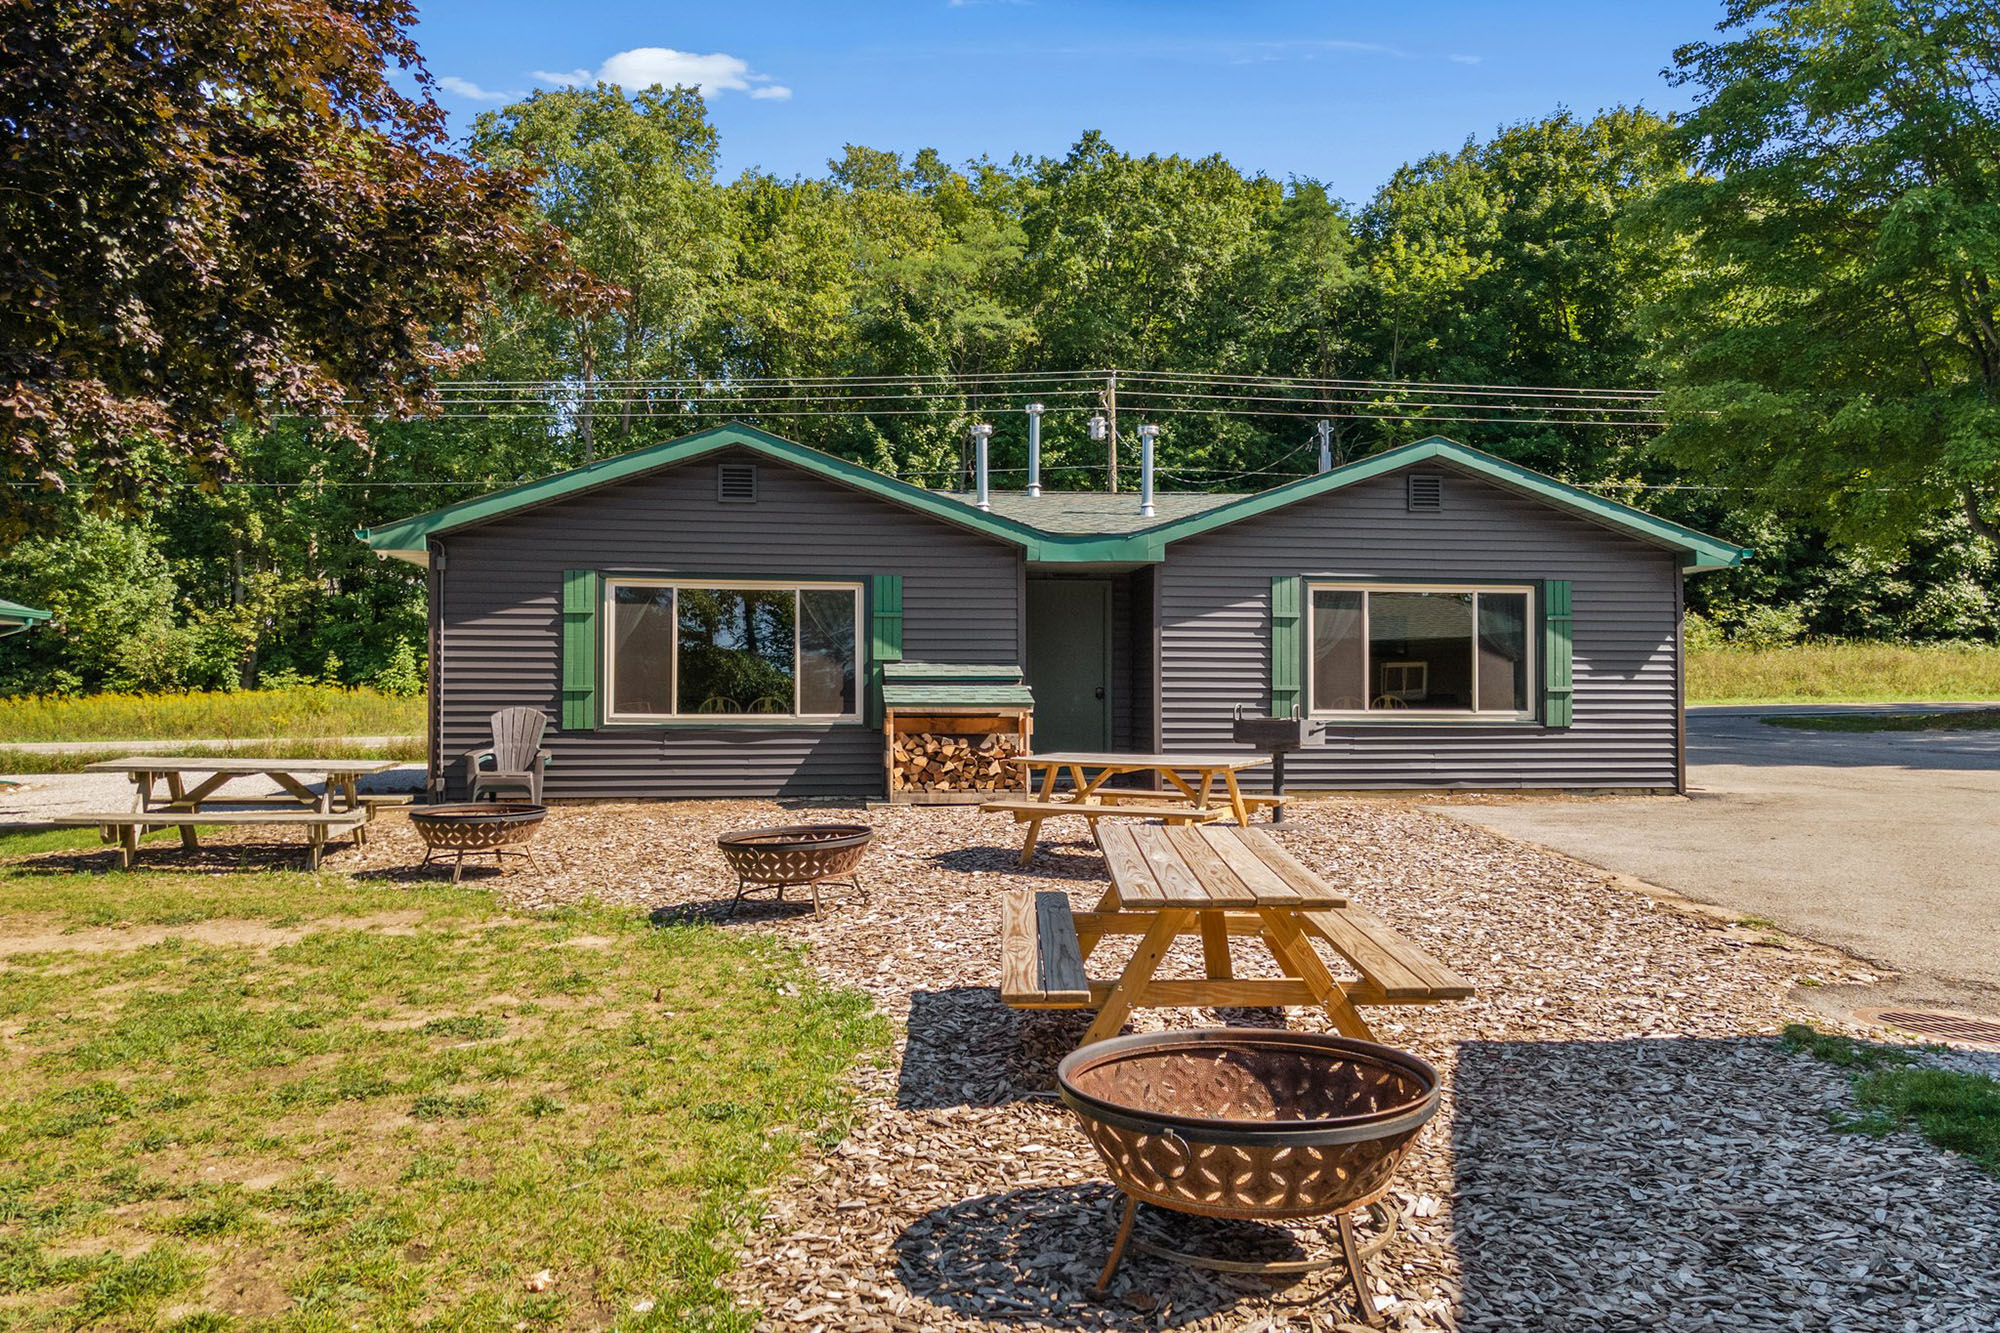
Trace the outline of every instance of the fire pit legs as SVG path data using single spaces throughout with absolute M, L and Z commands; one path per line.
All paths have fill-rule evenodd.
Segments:
M 1297 1260 L 1261 1261 L 1228 1259 L 1176 1250 L 1134 1233 L 1140 1199 L 1127 1194 L 1108 1260 L 1093 1293 L 1102 1299 L 1128 1248 L 1187 1265 L 1219 1271 L 1269 1276 L 1291 1276 L 1321 1271 L 1338 1265 L 1345 1268 L 1348 1283 L 1364 1320 L 1372 1327 L 1383 1326 L 1368 1287 L 1368 1260 L 1385 1248 L 1397 1228 L 1397 1213 L 1379 1200 L 1365 1207 L 1378 1233 L 1364 1244 L 1356 1234 L 1352 1213 L 1344 1212 L 1336 1217 L 1341 1254 L 1337 1257 Z

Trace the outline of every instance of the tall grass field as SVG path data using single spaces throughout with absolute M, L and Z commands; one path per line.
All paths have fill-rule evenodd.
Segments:
M 1915 646 L 1851 643 L 1819 643 L 1766 648 L 1728 645 L 1689 649 L 1687 697 L 1692 704 L 1749 703 L 1949 701 L 2000 700 L 2000 648 L 1952 646 Z
M 0 745 L 42 742 L 265 738 L 296 740 L 350 737 L 415 736 L 426 730 L 423 697 L 396 697 L 365 688 L 306 686 L 276 690 L 142 694 L 108 693 L 78 696 L 23 696 L 0 699 Z

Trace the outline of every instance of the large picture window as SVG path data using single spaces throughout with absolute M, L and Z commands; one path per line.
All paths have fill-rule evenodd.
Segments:
M 1313 584 L 1309 601 L 1312 712 L 1328 714 L 1491 714 L 1518 718 L 1529 715 L 1532 672 L 1532 590 L 1527 587 L 1469 587 L 1406 585 L 1391 588 Z
M 785 585 L 748 581 L 613 580 L 607 583 L 607 666 L 611 721 L 725 715 L 835 719 L 857 716 L 859 587 L 854 585 Z

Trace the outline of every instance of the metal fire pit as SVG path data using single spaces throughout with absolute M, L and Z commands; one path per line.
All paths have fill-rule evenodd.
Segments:
M 842 881 L 860 892 L 858 868 L 874 833 L 866 824 L 824 824 L 755 829 L 722 835 L 716 842 L 737 875 L 740 886 L 730 908 L 733 914 L 747 893 L 762 888 L 775 888 L 778 900 L 783 901 L 786 887 L 809 886 L 815 917 L 820 913 L 819 884 Z
M 1416 1056 L 1370 1042 L 1335 1036 L 1254 1029 L 1218 1029 L 1140 1034 L 1084 1046 L 1064 1059 L 1057 1070 L 1058 1088 L 1126 1199 L 1118 1233 L 1097 1289 L 1106 1289 L 1129 1244 L 1160 1254 L 1162 1249 L 1132 1236 L 1139 1202 L 1206 1217 L 1277 1221 L 1336 1215 L 1344 1264 L 1365 1318 L 1376 1319 L 1364 1262 L 1384 1242 L 1394 1214 L 1384 1207 L 1374 1210 L 1382 1235 L 1364 1251 L 1355 1234 L 1352 1212 L 1379 1204 L 1413 1138 L 1438 1109 L 1437 1072 Z M 1173 1253 L 1186 1262 L 1238 1271 L 1297 1272 L 1332 1262 L 1274 1265 Z
M 1281 717 L 1246 714 L 1239 704 L 1232 715 L 1232 740 L 1268 751 L 1272 757 L 1272 795 L 1281 799 L 1273 808 L 1272 819 L 1274 823 L 1288 823 L 1284 800 L 1286 755 L 1322 739 L 1327 724 L 1295 716 Z
M 459 883 L 466 854 L 493 853 L 497 867 L 504 856 L 520 856 L 539 871 L 539 865 L 523 845 L 532 840 L 546 817 L 546 806 L 532 803 L 487 801 L 411 808 L 408 817 L 427 847 L 422 867 L 445 853 L 454 853 L 453 882 Z

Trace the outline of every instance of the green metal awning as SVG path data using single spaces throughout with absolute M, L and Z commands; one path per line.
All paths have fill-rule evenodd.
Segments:
M 0 598 L 0 637 L 20 632 L 37 623 L 49 620 L 51 615 L 50 611 L 29 608 Z

